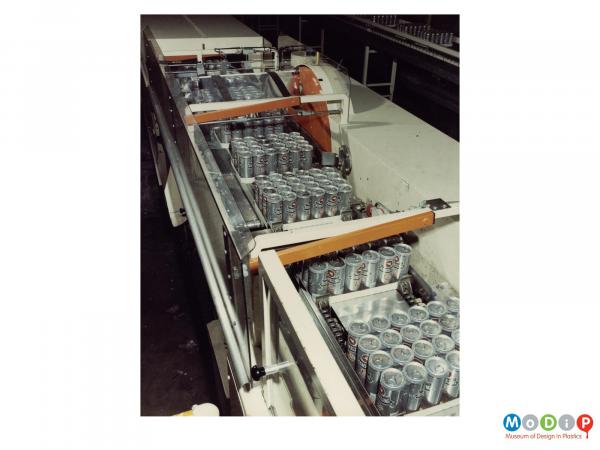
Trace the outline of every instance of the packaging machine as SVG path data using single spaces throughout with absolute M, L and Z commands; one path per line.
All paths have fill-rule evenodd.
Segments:
M 274 46 L 230 16 L 143 16 L 142 21 L 142 71 L 144 82 L 144 108 L 159 184 L 163 187 L 173 226 L 189 224 L 202 264 L 227 348 L 226 368 L 230 383 L 229 400 L 244 415 L 454 415 L 458 413 L 458 351 L 436 346 L 435 335 L 446 335 L 458 347 L 458 240 L 459 234 L 458 143 L 349 77 L 344 68 L 320 54 Z M 373 352 L 402 345 L 414 352 L 414 342 L 430 342 L 415 348 L 436 348 L 421 364 L 416 362 L 383 364 L 378 373 Z M 364 323 L 368 333 L 355 334 L 356 323 Z M 368 351 L 367 339 L 379 344 Z M 405 325 L 393 320 L 407 316 Z M 439 330 L 430 336 L 422 331 Z M 388 320 L 381 330 L 376 324 Z

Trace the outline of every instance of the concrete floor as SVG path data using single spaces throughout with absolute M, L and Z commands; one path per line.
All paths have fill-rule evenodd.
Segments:
M 175 228 L 171 226 L 161 189 L 158 185 L 147 137 L 142 126 L 141 150 L 141 415 L 171 415 L 190 409 L 192 405 L 207 402 L 216 402 L 214 371 L 206 324 L 215 318 L 206 283 L 193 242 L 187 226 Z

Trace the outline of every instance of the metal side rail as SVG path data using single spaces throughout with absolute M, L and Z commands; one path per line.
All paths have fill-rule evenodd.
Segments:
M 192 190 L 190 181 L 183 167 L 183 162 L 179 150 L 176 145 L 156 94 L 150 85 L 148 91 L 152 106 L 155 112 L 162 138 L 182 200 L 190 227 L 200 258 L 218 318 L 222 325 L 225 340 L 231 360 L 231 366 L 239 386 L 244 387 L 250 385 L 249 366 L 240 348 L 244 340 L 238 342 L 240 331 L 240 323 L 226 288 L 226 284 L 213 251 L 210 245 L 210 238 L 199 207 L 196 201 L 190 194 Z

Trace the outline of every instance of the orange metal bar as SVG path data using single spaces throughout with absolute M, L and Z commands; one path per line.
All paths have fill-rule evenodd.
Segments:
M 169 62 L 186 61 L 192 60 L 197 61 L 197 56 L 195 55 L 172 55 L 168 56 L 165 56 L 164 59 L 165 62 Z
M 386 223 L 332 237 L 294 246 L 278 251 L 277 253 L 283 265 L 287 265 L 296 262 L 313 258 L 318 256 L 379 239 L 419 229 L 433 225 L 435 221 L 435 214 L 431 211 L 427 211 L 413 216 L 399 219 Z M 248 264 L 252 273 L 256 273 L 258 269 L 258 258 L 252 258 Z
M 258 113 L 270 110 L 286 108 L 300 105 L 300 97 L 286 97 L 288 98 L 279 99 L 267 102 L 244 106 L 229 108 L 222 110 L 207 112 L 185 116 L 186 124 L 191 125 L 196 124 L 200 124 L 208 122 L 222 120 L 245 115 Z

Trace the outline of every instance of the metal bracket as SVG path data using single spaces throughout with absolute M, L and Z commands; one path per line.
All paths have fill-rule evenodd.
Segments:
M 427 207 L 434 211 L 451 208 L 451 206 L 441 198 L 437 198 L 435 199 L 425 200 L 421 202 L 420 206 L 423 207 Z

